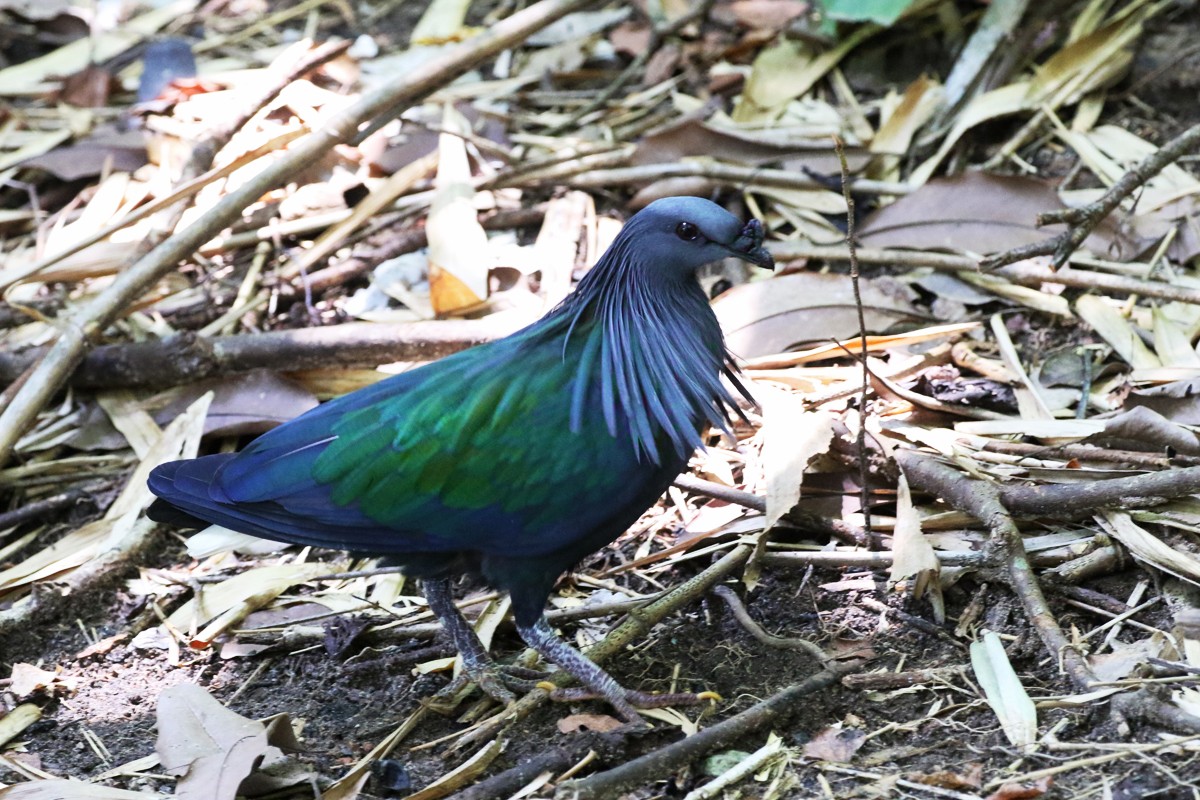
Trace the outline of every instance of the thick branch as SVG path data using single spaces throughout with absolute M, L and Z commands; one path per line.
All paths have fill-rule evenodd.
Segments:
M 215 376 L 261 369 L 284 371 L 324 368 L 371 368 L 394 361 L 429 361 L 510 334 L 524 323 L 520 320 L 503 317 L 478 320 L 428 321 L 397 324 L 355 322 L 336 326 L 217 337 L 201 337 L 189 332 L 154 341 L 98 347 L 91 351 L 69 377 L 70 385 L 82 388 L 166 387 Z M 13 381 L 43 353 L 36 350 L 15 354 L 0 353 L 0 382 Z
M 1087 690 L 1096 679 L 1083 656 L 1065 635 L 1051 611 L 1028 559 L 1020 533 L 1002 500 L 1002 493 L 994 484 L 969 478 L 949 465 L 911 450 L 897 450 L 895 459 L 913 486 L 940 497 L 955 508 L 975 516 L 989 529 L 992 537 L 990 545 L 1003 555 L 1011 587 L 1021 600 L 1027 615 L 1053 658 L 1061 664 L 1079 689 Z
M 751 734 L 776 728 L 811 704 L 813 695 L 834 685 L 847 670 L 826 669 L 781 691 L 732 717 L 679 741 L 604 772 L 564 784 L 561 789 L 563 796 L 583 800 L 618 797 L 625 790 L 657 780 L 719 748 L 727 746 Z

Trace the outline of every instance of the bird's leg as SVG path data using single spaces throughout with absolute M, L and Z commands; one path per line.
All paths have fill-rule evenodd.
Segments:
M 548 660 L 556 664 L 584 684 L 583 688 L 560 689 L 551 694 L 555 700 L 571 700 L 601 698 L 610 703 L 620 716 L 630 722 L 645 724 L 634 708 L 659 708 L 674 705 L 692 705 L 719 698 L 714 692 L 657 694 L 624 689 L 613 677 L 557 635 L 543 617 L 529 626 L 518 622 L 516 627 L 523 640 Z
M 448 578 L 424 578 L 423 591 L 430 609 L 442 624 L 462 658 L 466 673 L 486 694 L 498 702 L 507 705 L 515 700 L 515 696 L 504 684 L 500 669 L 487 652 L 475 631 L 454 603 Z M 459 688 L 451 683 L 454 691 Z
M 541 617 L 530 626 L 517 621 L 516 627 L 521 638 L 545 658 L 554 663 L 612 705 L 619 715 L 628 722 L 644 725 L 644 721 L 627 698 L 626 690 L 609 674 L 557 635 L 550 627 L 545 618 Z

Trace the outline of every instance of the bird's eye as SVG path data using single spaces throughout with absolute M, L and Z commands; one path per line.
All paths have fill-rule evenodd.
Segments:
M 700 230 L 695 224 L 685 221 L 678 224 L 675 230 L 677 237 L 685 241 L 695 241 L 701 238 Z

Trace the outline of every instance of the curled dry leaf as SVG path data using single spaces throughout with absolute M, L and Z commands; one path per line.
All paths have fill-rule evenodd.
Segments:
M 621 727 L 624 723 L 612 716 L 592 714 L 573 714 L 559 720 L 557 727 L 560 733 L 567 734 L 576 733 L 583 731 L 606 733 Z
M 10 690 L 17 698 L 25 698 L 39 692 L 44 692 L 51 696 L 61 693 L 71 693 L 75 691 L 78 682 L 75 678 L 65 677 L 55 671 L 44 670 L 34 665 L 25 663 L 16 663 L 12 666 Z
M 756 381 L 754 392 L 764 409 L 763 448 L 762 460 L 767 492 L 766 526 L 770 528 L 799 502 L 804 472 L 813 458 L 828 451 L 833 437 L 834 417 L 825 411 L 807 411 L 804 402 L 799 395 L 769 387 Z
M 898 478 L 897 512 L 893 536 L 893 549 L 894 557 L 889 578 L 895 583 L 910 577 L 914 578 L 912 593 L 918 599 L 929 590 L 936 623 L 942 624 L 946 615 L 937 578 L 940 571 L 940 563 L 929 541 L 923 536 L 919 514 L 913 504 L 910 489 L 902 472 Z
M 842 763 L 849 762 L 866 741 L 866 733 L 856 728 L 846 729 L 839 724 L 821 729 L 804 747 L 803 752 L 806 757 L 819 760 Z
M 1195 584 L 1200 584 L 1200 560 L 1197 556 L 1171 547 L 1134 521 L 1128 513 L 1121 511 L 1106 511 L 1099 519 L 1110 534 L 1128 549 L 1135 559 Z
M 180 778 L 175 796 L 221 800 L 234 798 L 241 783 L 249 774 L 266 748 L 266 733 L 263 725 L 228 710 L 196 684 L 181 684 L 165 689 L 159 697 L 157 715 L 158 737 L 156 748 L 163 770 Z

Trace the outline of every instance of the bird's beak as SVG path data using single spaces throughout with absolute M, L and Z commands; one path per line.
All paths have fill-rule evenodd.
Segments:
M 764 236 L 762 223 L 756 219 L 751 219 L 743 228 L 739 236 L 729 247 L 731 254 L 755 265 L 774 270 L 774 261 L 771 255 L 762 245 Z

